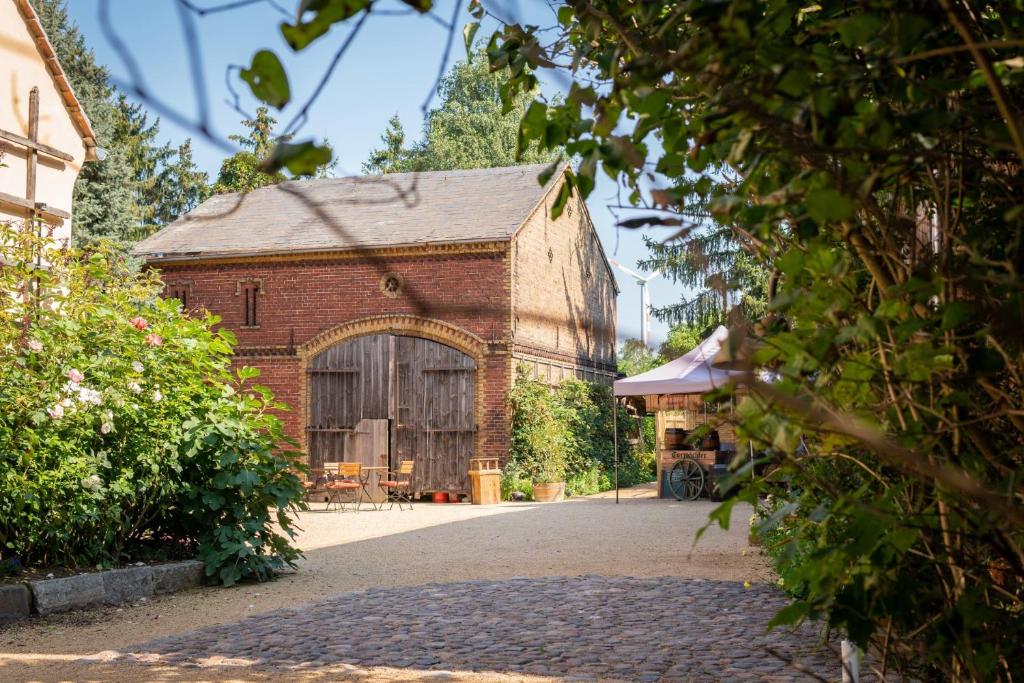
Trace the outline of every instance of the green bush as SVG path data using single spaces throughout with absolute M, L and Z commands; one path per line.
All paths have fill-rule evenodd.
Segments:
M 102 248 L 87 254 L 50 248 L 30 231 L 0 226 L 0 293 L 9 303 L 0 313 L 0 509 L 0 552 L 30 565 L 112 566 L 139 559 L 201 554 L 209 573 L 229 584 L 243 577 L 268 578 L 272 568 L 295 562 L 297 551 L 290 546 L 291 519 L 302 493 L 294 452 L 288 450 L 279 419 L 267 411 L 284 409 L 265 388 L 248 384 L 257 371 L 243 368 L 234 379 L 229 371 L 234 338 L 227 330 L 215 330 L 217 317 L 184 315 L 177 300 L 161 300 L 162 285 L 154 272 L 136 274 L 115 252 Z M 41 255 L 46 269 L 34 266 Z
M 564 481 L 568 472 L 569 462 L 570 435 L 564 424 L 563 413 L 546 385 L 526 379 L 525 371 L 520 369 L 517 380 L 509 394 L 508 401 L 511 411 L 511 438 L 510 461 L 518 471 L 527 476 L 532 483 L 547 483 Z
M 528 369 L 520 367 L 509 400 L 512 428 L 509 468 L 516 476 L 507 476 L 509 483 L 526 478 L 535 483 L 541 481 L 542 459 L 553 453 L 564 462 L 563 475 L 570 495 L 587 495 L 614 488 L 615 456 L 611 388 L 606 386 L 569 379 L 554 388 L 530 377 Z M 619 417 L 619 485 L 626 486 L 652 481 L 654 476 L 653 438 L 644 438 L 644 444 L 652 450 L 640 449 L 635 452 L 627 444 L 627 429 L 632 436 L 636 421 L 620 409 Z
M 532 501 L 534 497 L 533 492 L 533 483 L 529 477 L 521 471 L 514 465 L 508 465 L 502 473 L 500 482 L 501 490 L 501 496 L 503 500 L 511 500 L 513 492 L 517 492 L 522 493 L 525 501 Z

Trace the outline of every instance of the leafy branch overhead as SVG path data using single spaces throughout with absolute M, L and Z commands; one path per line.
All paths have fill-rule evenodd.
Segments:
M 514 23 L 502 27 L 487 44 L 491 67 L 510 69 L 505 102 L 534 89 L 544 71 L 568 84 L 564 102 L 531 104 L 520 127 L 521 142 L 578 158 L 574 189 L 589 196 L 599 171 L 618 181 L 629 194 L 625 203 L 651 211 L 624 220 L 635 227 L 673 218 L 694 229 L 667 243 L 653 243 L 650 264 L 707 294 L 662 313 L 698 325 L 727 317 L 735 328 L 734 351 L 752 369 L 768 370 L 775 381 L 763 386 L 751 374 L 736 416 L 740 432 L 761 448 L 768 475 L 745 479 L 739 499 L 756 502 L 768 494 L 783 500 L 758 528 L 780 543 L 773 548 L 797 602 L 778 617 L 782 623 L 820 615 L 907 675 L 921 679 L 1018 680 L 1024 673 L 1017 651 L 1024 634 L 1024 351 L 1021 265 L 1024 261 L 1024 123 L 1024 74 L 1019 55 L 1024 15 L 1015 1 L 990 2 L 982 8 L 956 0 L 922 3 L 882 0 L 860 3 L 733 0 L 701 1 L 571 0 L 558 9 L 558 30 Z

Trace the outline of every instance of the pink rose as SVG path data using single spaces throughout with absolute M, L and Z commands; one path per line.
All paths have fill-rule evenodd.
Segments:
M 28 348 L 34 353 L 38 353 L 42 352 L 43 348 L 43 344 L 36 340 L 29 340 L 27 343 Z
M 162 345 L 163 341 L 162 337 L 154 333 L 151 333 L 146 335 L 144 339 L 145 343 L 151 346 L 158 347 Z
M 84 375 L 76 369 L 73 368 L 68 371 L 67 376 L 70 381 L 74 384 L 78 384 L 84 379 Z
M 147 320 L 140 316 L 136 316 L 135 318 L 131 319 L 130 324 L 138 330 L 141 331 L 147 328 L 149 324 Z
M 64 415 L 64 408 L 59 404 L 57 404 L 47 409 L 49 416 L 53 419 L 61 419 Z

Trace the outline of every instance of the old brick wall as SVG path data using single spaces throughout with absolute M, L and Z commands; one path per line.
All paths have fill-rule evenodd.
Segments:
M 555 222 L 550 219 L 550 208 L 558 192 L 556 187 L 522 227 L 512 243 L 513 340 L 518 362 L 525 362 L 544 378 L 563 378 L 569 373 L 590 380 L 610 377 L 615 365 L 615 286 L 598 238 L 592 227 L 584 205 L 575 197 L 571 198 L 563 214 Z M 601 370 L 597 373 L 581 371 L 583 368 Z M 543 363 L 543 359 L 555 361 L 555 365 Z
M 484 377 L 481 455 L 505 457 L 508 447 L 508 422 L 504 396 L 509 383 L 510 362 L 505 343 L 510 333 L 510 267 L 506 244 L 425 251 L 420 254 L 408 251 L 357 258 L 330 256 L 297 260 L 290 257 L 159 265 L 168 293 L 186 291 L 190 308 L 204 308 L 222 317 L 222 325 L 237 334 L 239 346 L 235 364 L 257 367 L 263 372 L 259 380 L 294 409 L 283 415 L 289 434 L 301 441 L 304 428 L 303 364 L 297 350 L 316 336 L 346 322 L 371 316 L 405 314 L 441 320 L 479 336 L 491 350 L 478 370 Z M 244 287 L 246 282 L 258 282 L 257 327 L 244 328 Z M 398 296 L 388 297 L 381 287 L 383 277 L 395 273 L 402 282 Z

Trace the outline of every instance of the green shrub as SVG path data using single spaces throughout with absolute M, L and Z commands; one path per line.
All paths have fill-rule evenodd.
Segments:
M 564 463 L 563 475 L 571 495 L 587 495 L 614 488 L 615 455 L 611 388 L 606 386 L 568 379 L 555 389 L 530 377 L 527 369 L 520 366 L 509 400 L 512 428 L 510 467 L 521 476 L 529 477 L 535 483 L 541 481 L 542 457 L 559 452 Z M 626 486 L 652 481 L 654 477 L 653 437 L 644 439 L 645 448 L 634 452 L 627 443 L 627 430 L 635 431 L 635 420 L 619 409 L 619 485 Z
M 567 457 L 571 437 L 565 426 L 563 413 L 547 386 L 528 379 L 521 369 L 517 380 L 509 394 L 508 401 L 511 411 L 511 439 L 510 462 L 533 483 L 547 483 L 565 481 L 568 466 Z
M 142 558 L 201 554 L 209 572 L 228 584 L 242 577 L 268 578 L 270 568 L 295 561 L 296 553 L 285 538 L 292 532 L 288 511 L 295 509 L 302 492 L 293 452 L 278 449 L 288 444 L 271 409 L 284 409 L 265 389 L 247 384 L 257 372 L 243 368 L 234 379 L 229 372 L 234 337 L 227 330 L 215 330 L 216 316 L 182 314 L 178 300 L 161 300 L 162 285 L 154 272 L 136 274 L 116 253 L 102 247 L 89 254 L 53 249 L 29 231 L 0 226 L 0 296 L 10 303 L 0 311 L 0 495 L 0 552 L 34 565 L 111 566 Z M 49 266 L 44 270 L 33 265 L 40 254 Z
M 534 499 L 533 490 L 533 483 L 529 477 L 518 469 L 515 465 L 508 465 L 502 473 L 500 484 L 502 500 L 511 500 L 513 492 L 518 492 L 523 494 L 524 500 L 531 501 Z

